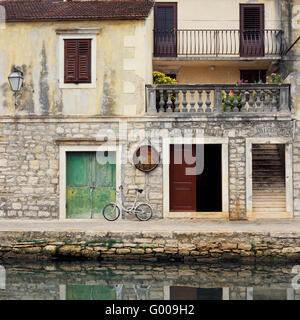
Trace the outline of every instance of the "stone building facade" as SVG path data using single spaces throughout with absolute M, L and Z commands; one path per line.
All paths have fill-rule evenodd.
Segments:
M 126 13 L 122 4 L 117 4 L 120 13 L 113 18 L 107 16 L 65 17 L 64 23 L 53 9 L 51 21 L 43 16 L 44 7 L 38 7 L 42 16 L 25 21 L 17 7 L 9 2 L 3 2 L 7 17 L 6 28 L 1 30 L 0 81 L 0 217 L 10 219 L 63 219 L 100 217 L 90 207 L 85 214 L 70 216 L 68 202 L 75 187 L 68 184 L 69 179 L 68 155 L 78 153 L 112 152 L 115 156 L 113 184 L 102 186 L 116 192 L 120 184 L 124 185 L 123 195 L 126 203 L 131 203 L 136 197 L 135 187 L 145 189 L 139 199 L 148 201 L 152 204 L 154 218 L 206 218 L 240 220 L 255 218 L 292 218 L 300 216 L 300 139 L 298 119 L 299 115 L 299 62 L 298 43 L 292 46 L 298 35 L 299 1 L 249 1 L 252 5 L 273 2 L 275 19 L 284 33 L 285 48 L 288 52 L 279 56 L 276 51 L 272 56 L 244 58 L 240 57 L 177 57 L 173 59 L 166 57 L 153 57 L 153 31 L 155 12 L 153 2 L 137 1 L 129 6 L 134 11 Z M 221 189 L 219 198 L 215 201 L 212 183 L 208 183 L 212 202 L 218 202 L 220 206 L 209 209 L 196 207 L 191 210 L 171 210 L 172 179 L 170 175 L 170 151 L 175 144 L 220 146 L 219 151 L 211 151 L 210 158 L 219 157 L 218 167 Z M 96 57 L 94 75 L 90 87 L 76 84 L 66 85 L 61 78 L 62 40 L 90 38 L 96 51 L 91 57 Z M 281 72 L 286 84 L 270 86 L 256 84 L 237 87 L 234 79 L 216 78 L 207 82 L 191 74 L 192 82 L 183 84 L 188 69 L 204 66 L 210 70 L 232 66 L 233 73 L 248 66 L 252 70 L 257 70 L 256 64 L 268 73 Z M 265 189 L 255 194 L 255 177 L 262 185 L 264 176 L 254 168 L 253 159 L 268 161 L 268 152 L 273 155 L 272 146 L 280 146 L 276 150 L 281 161 L 277 170 L 284 188 L 283 194 L 277 180 L 268 175 L 268 183 L 281 200 L 273 205 L 271 200 L 264 198 Z M 148 173 L 137 170 L 132 162 L 133 153 L 139 146 L 152 144 L 159 153 L 160 163 L 156 169 Z M 16 109 L 6 78 L 13 66 L 24 72 L 24 85 L 18 97 Z M 177 74 L 178 85 L 170 88 L 152 85 L 152 69 Z M 70 9 L 79 5 L 88 10 L 90 2 L 62 3 Z M 29 40 L 19 48 L 12 41 L 21 35 Z M 173 103 L 182 110 L 176 114 L 169 112 Z M 224 105 L 228 107 L 232 103 L 234 108 L 222 113 Z M 171 96 L 178 88 L 178 95 L 172 103 Z M 207 180 L 214 181 L 213 168 Z M 163 107 L 169 109 L 166 113 L 155 110 Z M 231 90 L 234 98 L 233 102 L 228 101 Z M 139 12 L 139 16 L 132 18 L 132 12 Z M 259 91 L 265 98 L 256 98 Z M 103 200 L 115 200 L 113 195 Z M 266 23 L 273 17 L 268 13 Z M 189 112 L 181 112 L 188 105 Z M 43 30 L 36 39 L 38 30 Z M 154 93 L 161 99 L 156 101 Z M 197 104 L 199 109 L 191 111 Z M 251 102 L 251 95 L 257 100 Z M 31 49 L 35 43 L 37 50 Z

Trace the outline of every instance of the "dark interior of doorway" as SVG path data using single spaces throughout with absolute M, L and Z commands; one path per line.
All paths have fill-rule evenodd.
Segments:
M 194 287 L 178 286 L 171 286 L 170 289 L 170 300 L 222 300 L 222 292 L 223 292 L 222 288 L 198 288 Z
M 201 175 L 197 176 L 196 184 L 197 200 L 197 212 L 222 212 L 222 173 L 221 144 L 204 144 L 204 169 Z

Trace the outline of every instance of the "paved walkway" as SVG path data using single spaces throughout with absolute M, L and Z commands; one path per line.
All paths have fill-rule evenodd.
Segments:
M 85 232 L 123 232 L 127 233 L 132 232 L 173 232 L 171 231 L 185 232 L 256 232 L 283 233 L 300 232 L 300 219 L 286 220 L 271 220 L 249 221 L 199 220 L 175 219 L 153 220 L 146 222 L 123 220 L 112 222 L 101 220 L 81 220 L 74 221 L 42 220 L 8 220 L 0 219 L 0 231 L 22 232 L 31 231 L 59 231 L 74 232 L 78 231 Z

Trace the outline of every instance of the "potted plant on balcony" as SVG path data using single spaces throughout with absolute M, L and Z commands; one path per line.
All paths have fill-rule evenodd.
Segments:
M 271 75 L 266 77 L 266 84 L 281 84 L 283 83 L 283 79 L 282 78 L 279 74 L 273 73 Z
M 230 92 L 228 98 L 228 102 L 229 102 L 228 106 L 230 109 L 230 111 L 233 111 L 234 107 L 234 103 L 235 95 L 233 91 L 234 90 L 230 90 Z M 222 92 L 222 105 L 223 111 L 226 111 L 227 107 L 227 100 L 226 93 L 224 92 Z M 240 95 L 240 92 L 238 92 L 236 97 L 237 99 L 237 108 L 238 108 L 240 112 L 240 110 L 242 106 L 241 102 L 242 98 Z
M 239 89 L 236 93 L 236 98 L 237 102 L 238 103 L 234 102 L 235 98 L 235 94 L 233 90 L 231 90 L 229 94 L 227 100 L 227 96 L 225 92 L 222 92 L 222 106 L 224 111 L 226 111 L 227 105 L 230 109 L 230 111 L 233 111 L 235 103 L 236 105 L 237 103 L 237 107 L 240 111 L 242 107 L 242 102 L 241 104 L 242 99 L 241 92 Z M 252 92 L 253 102 L 255 103 L 260 100 L 260 101 L 264 101 L 266 99 L 265 95 L 268 90 L 264 89 L 262 90 L 258 90 L 246 91 L 245 96 L 247 103 L 250 99 L 250 92 Z M 256 83 L 257 84 L 275 84 L 279 85 L 283 82 L 282 78 L 279 74 L 273 73 L 271 75 L 266 77 L 266 81 L 265 83 L 261 80 Z M 246 80 L 241 79 L 235 84 L 239 86 L 245 84 L 249 82 Z M 278 103 L 279 101 L 279 97 L 280 93 L 278 91 L 276 94 L 276 99 Z M 274 94 L 273 93 L 272 94 L 270 90 L 270 95 Z
M 154 71 L 153 74 L 153 84 L 177 84 L 177 81 L 174 79 L 161 72 L 157 71 Z M 156 92 L 156 107 L 158 111 L 160 107 L 159 103 L 160 101 L 160 96 L 159 92 Z M 172 108 L 174 111 L 174 103 L 176 99 L 175 92 L 172 92 L 171 95 L 172 105 L 173 103 Z M 164 90 L 163 97 L 165 104 L 165 106 L 168 100 L 168 93 L 165 91 Z

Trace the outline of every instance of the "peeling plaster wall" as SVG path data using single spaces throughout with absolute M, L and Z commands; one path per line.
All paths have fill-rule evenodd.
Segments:
M 284 59 L 281 64 L 281 74 L 286 78 L 286 82 L 291 83 L 291 91 L 292 103 L 295 110 L 295 115 L 297 120 L 300 120 L 300 41 L 292 48 Z M 289 47 L 300 35 L 300 0 L 283 0 L 282 3 L 283 25 Z
M 57 115 L 61 114 L 68 115 L 135 115 L 144 111 L 145 92 L 144 88 L 146 81 L 151 83 L 152 73 L 152 51 L 149 44 L 152 34 L 151 20 L 149 18 L 145 21 L 117 21 L 79 22 L 7 23 L 5 29 L 0 29 L 0 115 Z M 78 88 L 72 89 L 59 87 L 59 37 L 56 33 L 56 29 L 89 28 L 93 27 L 101 28 L 96 37 L 96 88 Z M 7 77 L 14 66 L 24 71 L 24 85 L 17 99 L 17 107 L 15 110 L 13 94 L 9 88 Z

